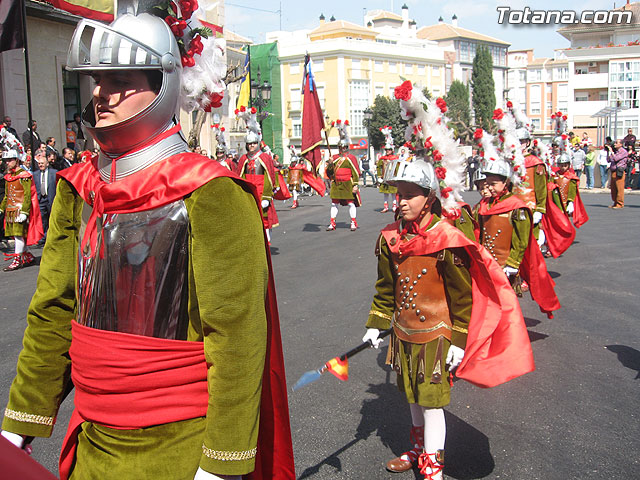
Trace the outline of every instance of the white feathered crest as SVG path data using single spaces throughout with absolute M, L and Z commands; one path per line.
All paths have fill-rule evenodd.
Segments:
M 246 137 L 251 137 L 252 132 L 257 138 L 257 143 L 262 139 L 261 128 L 259 123 L 257 119 L 257 110 L 254 106 L 248 109 L 244 106 L 240 108 L 235 110 L 235 114 L 238 118 L 242 119 L 245 123 L 246 128 L 248 132 Z
M 343 120 L 337 119 L 336 121 L 331 123 L 332 128 L 334 125 L 338 130 L 341 141 L 346 141 L 350 146 L 351 140 L 347 130 L 347 128 L 349 125 L 349 120 Z
M 212 129 L 216 139 L 218 147 L 224 147 L 226 151 L 227 146 L 225 136 L 224 134 L 225 130 L 224 126 L 222 126 L 218 123 L 216 123 L 212 125 Z
M 410 148 L 415 151 L 417 157 L 422 157 L 433 164 L 440 188 L 439 194 L 444 214 L 448 217 L 458 217 L 461 211 L 458 202 L 463 201 L 461 193 L 464 188 L 466 158 L 458 149 L 459 141 L 454 139 L 454 133 L 447 125 L 448 118 L 444 115 L 447 110 L 446 102 L 441 98 L 435 100 L 427 100 L 420 89 L 415 87 L 408 80 L 396 88 L 395 95 L 400 101 L 402 118 L 408 121 L 408 126 L 405 132 L 405 138 Z
M 26 157 L 26 152 L 23 146 L 19 140 L 10 132 L 6 129 L 4 124 L 0 124 L 0 143 L 3 150 L 7 150 L 14 149 L 18 154 L 18 158 L 22 163 Z
M 394 147 L 394 142 L 392 134 L 392 128 L 388 126 L 384 126 L 380 128 L 380 132 L 383 134 L 385 138 L 385 142 L 384 149 L 393 149 Z

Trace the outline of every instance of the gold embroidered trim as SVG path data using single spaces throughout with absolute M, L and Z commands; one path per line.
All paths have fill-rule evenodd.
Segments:
M 447 325 L 443 320 L 436 325 L 432 327 L 424 329 L 412 329 L 404 327 L 395 322 L 393 326 L 399 330 L 407 335 L 419 334 L 422 333 L 430 333 L 439 329 L 444 328 L 451 331 L 452 326 Z
M 54 422 L 54 417 L 51 417 L 21 412 L 6 408 L 5 411 L 5 417 L 18 421 L 28 423 L 32 423 L 50 426 L 52 426 Z
M 215 460 L 226 461 L 238 461 L 247 460 L 251 459 L 255 457 L 257 452 L 257 447 L 250 450 L 244 451 L 220 451 L 214 450 L 207 448 L 203 443 L 203 454 L 206 456 Z
M 461 327 L 455 326 L 455 325 L 451 328 L 455 331 L 457 331 L 463 333 L 468 334 L 468 329 Z
M 378 311 L 372 310 L 370 310 L 369 315 L 372 315 L 380 317 L 387 320 L 391 320 L 391 315 L 388 315 Z

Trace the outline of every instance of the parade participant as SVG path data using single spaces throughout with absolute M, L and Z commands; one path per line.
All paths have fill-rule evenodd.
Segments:
M 302 190 L 302 186 L 306 183 L 308 185 L 321 196 L 325 196 L 325 185 L 323 180 L 313 174 L 313 165 L 303 156 L 299 157 L 293 145 L 290 145 L 291 157 L 291 162 L 286 172 L 288 189 L 292 193 L 293 201 L 291 209 L 299 208 L 299 201 L 298 203 L 299 194 Z
M 75 408 L 63 446 L 60 465 L 60 478 L 237 479 L 252 472 L 252 478 L 295 478 L 276 302 L 269 254 L 262 229 L 259 202 L 251 185 L 209 159 L 190 152 L 174 113 L 181 107 L 205 108 L 210 81 L 222 79 L 226 71 L 222 45 L 198 26 L 195 14 L 185 7 L 178 19 L 138 12 L 134 5 L 119 1 L 117 16 L 110 26 L 83 18 L 73 35 L 66 65 L 72 71 L 91 74 L 95 82 L 93 101 L 83 112 L 83 125 L 100 146 L 100 156 L 61 171 L 36 291 L 29 308 L 24 341 L 3 422 L 3 436 L 22 447 L 27 437 L 50 437 L 61 402 L 74 386 Z M 201 58 L 207 58 L 202 81 L 188 66 Z M 179 45 L 169 23 L 189 24 Z
M 522 296 L 522 282 L 526 282 L 532 297 L 549 318 L 554 317 L 552 312 L 561 308 L 554 290 L 554 283 L 547 271 L 545 262 L 538 245 L 533 237 L 531 212 L 523 202 L 512 193 L 512 189 L 517 187 L 521 184 L 524 171 L 524 159 L 517 139 L 514 119 L 504 113 L 500 108 L 494 112 L 494 120 L 497 120 L 499 145 L 493 145 L 493 136 L 483 131 L 477 132 L 475 136 L 484 154 L 480 169 L 486 176 L 486 183 L 491 197 L 481 199 L 477 212 L 480 231 L 480 243 L 485 246 L 504 271 L 517 295 Z
M 447 135 L 446 118 L 438 116 L 435 102 L 427 100 L 418 89 L 406 82 L 395 90 L 409 123 L 416 159 L 412 162 L 394 160 L 387 171 L 386 181 L 398 188 L 402 218 L 383 229 L 377 243 L 378 278 L 364 338 L 377 347 L 381 330 L 393 328 L 388 359 L 397 376 L 399 390 L 404 392 L 410 408 L 412 424 L 411 435 L 412 449 L 385 464 L 391 472 L 408 471 L 416 461 L 425 479 L 438 480 L 443 478 L 446 426 L 443 408 L 450 402 L 450 374 L 455 368 L 459 377 L 485 387 L 493 386 L 533 370 L 533 358 L 522 315 L 517 300 L 506 279 L 486 250 L 441 219 L 443 215 L 453 217 L 459 215 L 458 204 L 465 180 L 464 158 L 458 154 L 452 135 Z M 505 349 L 486 349 L 487 342 L 497 342 Z M 425 148 L 426 135 L 431 137 L 432 146 Z M 489 376 L 484 362 L 494 364 Z M 423 105 L 427 105 L 431 115 L 424 114 Z
M 568 154 L 563 153 L 556 158 L 557 164 L 552 180 L 557 187 L 558 195 L 553 196 L 556 205 L 564 211 L 567 216 L 571 217 L 576 228 L 578 228 L 588 221 L 588 216 L 585 208 L 580 196 L 578 186 L 579 179 L 571 169 L 571 160 Z
M 351 219 L 350 230 L 353 231 L 357 230 L 358 226 L 356 218 L 357 212 L 356 208 L 362 204 L 358 187 L 360 173 L 357 160 L 354 155 L 348 153 L 350 141 L 346 128 L 350 124 L 346 121 L 338 120 L 331 125 L 336 125 L 340 135 L 340 139 L 338 145 L 339 153 L 335 155 L 327 166 L 327 173 L 331 180 L 331 185 L 330 194 L 331 200 L 330 223 L 326 230 L 331 231 L 336 230 L 336 219 L 338 212 L 338 205 L 349 206 L 349 214 Z
M 245 137 L 246 153 L 239 158 L 237 169 L 238 175 L 253 184 L 261 197 L 262 215 L 264 227 L 269 243 L 271 239 L 271 229 L 278 226 L 278 218 L 273 202 L 274 192 L 278 184 L 272 157 L 268 154 L 261 151 L 260 145 L 262 138 L 260 126 L 257 120 L 257 111 L 254 106 L 250 109 L 242 107 L 235 112 L 238 117 L 244 119 L 248 131 Z
M 216 157 L 216 161 L 229 170 L 233 171 L 233 167 L 228 163 L 227 158 L 227 150 L 226 141 L 224 135 L 225 128 L 218 123 L 212 125 L 213 132 L 216 138 L 217 143 L 215 153 Z
M 384 199 L 383 209 L 380 211 L 383 213 L 388 212 L 390 203 L 392 200 L 392 211 L 395 212 L 397 207 L 396 195 L 397 191 L 396 187 L 386 184 L 383 179 L 384 179 L 387 168 L 391 161 L 398 159 L 399 157 L 394 154 L 394 144 L 391 127 L 385 126 L 379 129 L 385 137 L 385 143 L 384 148 L 385 154 L 379 158 L 376 165 L 378 178 L 382 180 L 379 186 L 379 192 L 383 193 Z

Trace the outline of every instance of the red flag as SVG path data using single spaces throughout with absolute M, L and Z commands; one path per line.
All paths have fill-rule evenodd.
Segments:
M 49 0 L 52 5 L 57 8 L 82 17 L 110 23 L 114 18 L 114 2 L 110 0 Z
M 314 171 L 316 171 L 321 159 L 320 151 L 318 147 L 322 142 L 322 132 L 324 128 L 324 119 L 314 78 L 312 73 L 310 57 L 306 54 L 303 84 L 303 92 L 304 96 L 303 105 L 302 128 L 302 140 L 301 144 L 302 154 L 312 163 Z
M 22 26 L 22 17 L 23 7 L 20 0 L 3 0 L 0 4 L 0 52 L 10 50 L 24 48 L 24 38 Z
M 333 374 L 337 378 L 343 381 L 348 381 L 348 360 L 346 357 L 343 361 L 340 357 L 335 357 L 328 361 L 325 365 L 329 372 Z

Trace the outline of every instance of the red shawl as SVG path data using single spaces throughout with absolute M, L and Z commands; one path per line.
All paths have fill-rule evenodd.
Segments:
M 26 243 L 28 245 L 34 245 L 43 237 L 44 232 L 37 194 L 37 193 L 31 173 L 25 170 L 21 170 L 17 175 L 13 175 L 10 173 L 5 174 L 4 178 L 7 182 L 22 179 L 31 179 L 30 198 L 31 205 L 27 228 Z M 6 216 L 5 218 L 5 228 L 6 226 Z
M 93 213 L 87 225 L 83 246 L 89 241 L 95 254 L 96 236 L 95 218 L 100 214 L 129 213 L 157 208 L 183 198 L 214 178 L 227 177 L 250 187 L 256 199 L 256 207 L 261 210 L 255 188 L 219 164 L 197 154 L 183 153 L 169 157 L 112 184 L 102 182 L 95 162 L 75 165 L 57 174 L 72 184 L 80 196 L 88 203 L 93 205 Z M 267 348 L 261 395 L 260 420 L 256 469 L 249 477 L 254 480 L 273 479 L 289 480 L 295 478 L 286 386 L 279 320 L 270 254 L 265 237 L 265 246 L 269 268 L 269 282 L 265 303 L 267 318 Z
M 271 156 L 264 152 L 260 152 L 255 158 L 262 166 L 269 178 L 273 190 L 275 191 L 279 186 L 279 182 L 282 181 L 282 185 L 285 187 L 285 191 L 289 192 L 283 178 L 278 176 Z M 255 186 L 258 192 L 258 200 L 262 196 L 264 185 L 264 175 L 252 175 L 254 181 L 250 180 L 246 171 L 246 167 L 251 160 L 245 153 L 239 160 L 237 170 L 238 175 Z M 278 226 L 279 222 L 274 203 L 271 201 L 267 211 L 267 217 L 263 219 L 264 228 L 271 228 Z M 280 199 L 286 198 L 277 198 L 274 193 L 273 198 Z M 283 193 L 282 196 L 284 197 L 287 195 Z
M 545 234 L 547 244 L 549 251 L 555 259 L 565 252 L 572 244 L 575 238 L 576 232 L 569 219 L 561 208 L 557 206 L 553 199 L 553 192 L 559 187 L 554 183 L 550 181 L 547 185 L 548 191 L 546 206 L 546 212 L 543 216 L 541 223 L 542 228 Z
M 274 193 L 273 197 L 274 199 L 283 201 L 293 197 L 288 188 L 288 186 L 285 178 L 281 171 L 278 170 L 276 173 L 277 181 L 277 185 L 278 191 Z
M 576 176 L 573 170 L 569 169 L 561 175 L 570 180 L 575 180 L 577 184 L 576 187 L 576 197 L 574 201 L 574 211 L 572 215 L 573 223 L 577 229 L 586 223 L 589 219 L 588 215 L 585 208 L 580 196 L 579 187 L 579 182 L 580 180 L 578 176 Z M 556 170 L 556 175 L 560 175 Z
M 544 161 L 538 157 L 532 154 L 530 154 L 525 157 L 525 168 L 527 168 L 538 165 L 543 164 L 544 166 Z
M 544 259 L 536 240 L 533 235 L 533 228 L 530 229 L 529 241 L 520 268 L 520 275 L 529 285 L 530 293 L 532 298 L 539 306 L 542 312 L 546 314 L 549 318 L 553 318 L 552 312 L 560 308 L 560 304 L 554 290 L 555 283 L 548 273 Z M 516 196 L 512 195 L 489 207 L 488 199 L 484 198 L 480 201 L 478 212 L 481 215 L 503 214 L 518 209 L 526 209 L 531 219 L 531 213 L 522 200 Z
M 472 295 L 473 303 L 464 359 L 456 371 L 457 376 L 481 387 L 494 387 L 535 369 L 530 341 L 518 300 L 504 273 L 485 248 L 469 239 L 460 231 L 442 220 L 426 232 L 422 231 L 409 241 L 399 241 L 400 220 L 383 228 L 382 233 L 391 251 L 405 256 L 425 255 L 451 248 L 465 248 L 471 259 L 470 273 L 472 280 Z

